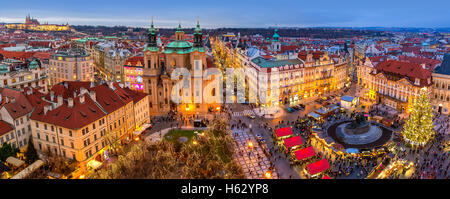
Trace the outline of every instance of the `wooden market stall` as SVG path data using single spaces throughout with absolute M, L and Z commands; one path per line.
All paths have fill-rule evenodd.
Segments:
M 329 160 L 323 159 L 316 162 L 312 163 L 308 165 L 307 166 L 307 174 L 311 177 L 315 177 L 320 174 L 324 172 L 329 169 L 330 169 L 330 165 L 328 161 Z
M 291 137 L 284 139 L 284 149 L 285 153 L 289 153 L 289 152 L 294 150 L 298 148 L 303 145 L 303 142 L 301 137 L 299 136 L 294 136 L 296 137 Z
M 277 141 L 281 141 L 282 140 L 293 136 L 293 132 L 291 127 L 283 127 L 285 128 L 276 129 L 274 135 L 274 136 Z
M 304 148 L 293 152 L 295 159 L 295 161 L 301 161 L 309 158 L 314 156 L 315 154 L 314 148 L 311 145 L 310 147 Z

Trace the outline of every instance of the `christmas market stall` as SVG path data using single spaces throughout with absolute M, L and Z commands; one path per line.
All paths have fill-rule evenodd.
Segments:
M 286 154 L 302 146 L 303 144 L 302 138 L 299 136 L 294 136 L 296 137 L 291 137 L 284 139 L 284 142 L 283 149 Z
M 313 147 L 312 146 L 298 150 L 292 152 L 293 155 L 292 156 L 294 160 L 294 162 L 297 162 L 310 159 L 312 157 L 316 154 Z
M 321 178 L 324 179 L 333 179 L 327 175 L 325 175 Z
M 291 127 L 283 127 L 285 128 L 276 129 L 274 135 L 275 140 L 279 141 L 278 142 L 282 141 L 282 140 L 293 136 L 293 132 Z
M 307 176 L 311 178 L 315 178 L 319 176 L 321 174 L 325 172 L 330 169 L 330 165 L 328 161 L 329 160 L 323 159 L 316 162 L 309 164 L 304 171 L 306 175 Z

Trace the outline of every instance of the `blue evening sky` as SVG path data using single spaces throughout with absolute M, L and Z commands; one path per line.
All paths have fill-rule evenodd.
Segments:
M 176 27 L 180 20 L 183 27 L 191 27 L 195 25 L 197 16 L 199 16 L 202 27 L 212 28 L 225 27 L 267 27 L 271 26 L 288 27 L 310 27 L 325 26 L 366 27 L 372 26 L 393 27 L 450 27 L 450 0 L 311 0 L 223 0 L 219 1 L 209 0 L 80 0 L 73 1 L 56 0 L 2 0 L 0 7 L 0 22 L 14 23 L 23 22 L 25 17 L 29 13 L 40 21 L 59 24 L 67 22 L 73 25 L 105 25 L 109 26 L 120 25 L 135 27 L 148 27 L 152 16 L 155 16 L 155 25 L 159 27 Z

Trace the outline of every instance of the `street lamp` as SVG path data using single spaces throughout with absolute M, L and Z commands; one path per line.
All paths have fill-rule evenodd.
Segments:
M 271 171 L 267 171 L 264 176 L 266 179 L 271 179 L 272 178 L 272 174 Z
M 248 152 L 249 166 L 249 171 L 251 167 L 251 165 L 250 152 L 251 154 L 253 147 L 253 142 L 251 140 L 248 142 L 248 146 L 250 150 L 249 154 Z

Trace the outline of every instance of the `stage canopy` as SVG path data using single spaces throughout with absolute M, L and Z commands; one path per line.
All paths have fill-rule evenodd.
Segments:
M 326 159 L 322 159 L 322 160 L 309 164 L 307 167 L 308 170 L 311 175 L 314 175 L 321 172 L 326 170 L 330 168 L 330 166 L 327 160 Z
M 302 160 L 306 158 L 314 156 L 315 154 L 314 150 L 312 146 L 299 150 L 295 151 L 295 156 L 297 160 Z
M 283 128 L 277 129 L 276 128 L 275 133 L 278 138 L 280 137 L 283 137 L 291 135 L 293 135 L 293 131 L 292 131 L 291 127 L 287 127 Z
M 296 136 L 294 137 L 287 138 L 284 140 L 284 144 L 287 149 L 289 149 L 295 146 L 301 145 L 303 143 L 301 138 L 300 136 Z

